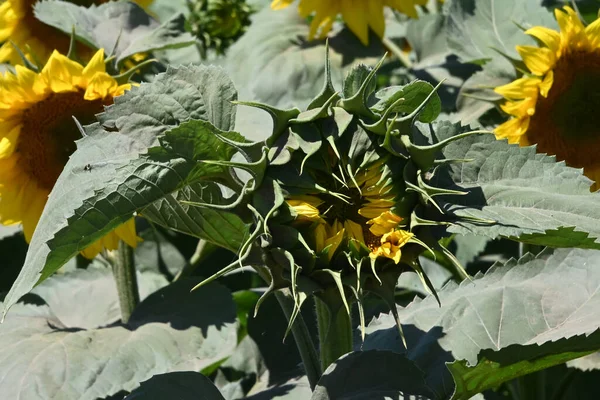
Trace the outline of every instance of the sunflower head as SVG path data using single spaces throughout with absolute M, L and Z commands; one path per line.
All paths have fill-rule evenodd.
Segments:
M 84 125 L 95 121 L 95 115 L 103 110 L 104 106 L 112 103 L 114 98 L 130 88 L 130 84 L 120 84 L 105 71 L 104 50 L 99 50 L 85 67 L 54 51 L 39 74 L 17 64 L 15 74 L 8 72 L 0 77 L 0 223 L 7 224 L 21 223 L 27 240 L 29 241 L 40 217 L 48 196 L 70 155 L 76 148 L 75 141 L 82 136 L 72 117 Z M 104 247 L 115 249 L 120 237 L 132 245 L 137 243 L 134 225 L 131 221 L 83 251 L 83 255 L 92 258 Z
M 385 25 L 384 8 L 388 7 L 412 18 L 418 18 L 417 5 L 426 5 L 428 0 L 358 0 L 354 1 L 342 0 L 300 0 L 298 6 L 299 13 L 304 18 L 312 17 L 309 34 L 309 39 L 326 37 L 337 17 L 341 15 L 346 25 L 360 40 L 364 45 L 368 45 L 369 39 L 369 29 L 373 30 L 379 37 L 383 37 L 385 32 Z M 277 10 L 285 8 L 292 4 L 295 0 L 272 0 L 271 8 Z
M 536 145 L 539 152 L 555 155 L 559 161 L 564 161 L 571 166 L 584 169 L 585 174 L 596 182 L 600 182 L 600 159 L 597 155 L 600 150 L 600 121 L 597 111 L 600 107 L 600 18 L 585 27 L 577 14 L 570 6 L 554 11 L 559 27 L 558 31 L 545 27 L 537 26 L 525 31 L 539 42 L 537 46 L 518 46 L 517 50 L 529 72 L 510 83 L 494 90 L 505 98 L 501 107 L 511 118 L 496 128 L 495 133 L 498 138 L 507 138 L 509 142 L 524 145 Z M 597 189 L 597 183 L 591 189 Z
M 261 179 L 248 186 L 252 200 L 248 206 L 252 220 L 251 235 L 240 250 L 240 259 L 206 281 L 211 280 L 245 263 L 254 266 L 271 283 L 266 295 L 278 289 L 289 288 L 293 294 L 297 311 L 310 295 L 318 296 L 329 308 L 333 317 L 338 311 L 350 312 L 350 304 L 356 300 L 360 308 L 363 296 L 371 291 L 378 294 L 393 308 L 395 287 L 401 272 L 415 271 L 434 292 L 419 263 L 418 255 L 429 250 L 448 251 L 438 244 L 439 233 L 450 219 L 437 204 L 433 197 L 440 194 L 459 195 L 463 193 L 432 186 L 430 182 L 431 172 L 439 162 L 436 157 L 446 144 L 468 134 L 458 135 L 438 143 L 429 143 L 413 136 L 415 124 L 432 122 L 440 112 L 440 100 L 432 86 L 422 81 L 375 91 L 376 68 L 358 66 L 347 76 L 341 94 L 332 85 L 326 63 L 327 79 L 321 92 L 303 112 L 298 109 L 281 110 L 255 103 L 241 103 L 268 111 L 274 119 L 273 134 L 264 142 L 255 145 L 264 150 L 263 161 L 247 165 L 246 169 L 265 171 Z

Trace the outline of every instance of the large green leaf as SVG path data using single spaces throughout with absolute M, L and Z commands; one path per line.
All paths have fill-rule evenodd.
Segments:
M 123 390 L 132 390 L 141 382 L 157 374 L 183 370 L 199 370 L 230 355 L 237 343 L 237 328 L 235 306 L 228 290 L 217 284 L 212 283 L 190 293 L 197 280 L 183 280 L 162 289 L 150 296 L 137 307 L 126 325 L 114 324 L 100 328 L 83 329 L 67 325 L 55 316 L 49 306 L 17 304 L 0 328 L 0 348 L 3 355 L 0 361 L 0 373 L 4 378 L 0 384 L 0 391 L 4 398 L 36 400 L 57 399 L 70 399 L 93 400 L 111 395 Z M 65 292 L 63 296 L 72 299 L 72 292 Z M 77 309 L 84 314 L 86 309 Z
M 313 400 L 335 400 L 339 399 L 356 400 L 383 400 L 388 398 L 399 399 L 409 399 L 416 395 L 419 399 L 430 399 L 432 395 L 425 382 L 423 373 L 413 362 L 402 355 L 389 351 L 370 351 L 353 352 L 341 357 L 325 371 L 319 381 L 311 398 Z
M 74 31 L 77 38 L 92 48 L 103 48 L 107 53 L 114 51 L 118 63 L 135 54 L 164 49 L 181 47 L 195 43 L 195 38 L 185 31 L 185 18 L 180 13 L 161 25 L 151 17 L 139 6 L 132 2 L 110 2 L 97 6 L 86 8 L 65 1 L 47 0 L 35 4 L 35 16 L 43 22 L 60 30 L 69 35 Z
M 496 140 L 492 133 L 470 137 L 453 142 L 443 150 L 443 156 L 448 159 L 469 160 L 465 162 L 444 165 L 437 170 L 432 183 L 437 186 L 454 188 L 467 191 L 468 195 L 436 197 L 438 203 L 446 212 L 463 218 L 448 228 L 453 233 L 483 235 L 493 238 L 500 236 L 508 237 L 532 244 L 556 247 L 600 248 L 595 239 L 600 237 L 600 193 L 590 193 L 589 188 L 592 182 L 582 174 L 581 170 L 568 167 L 562 162 L 556 162 L 554 157 L 536 153 L 535 147 L 521 147 L 509 144 L 504 140 Z M 429 127 L 422 128 L 422 132 L 433 132 L 434 140 L 441 140 L 469 129 L 441 121 L 431 131 Z
M 237 150 L 232 145 L 224 143 L 219 137 L 243 142 L 241 135 L 229 131 L 235 120 L 235 109 L 231 101 L 236 98 L 235 88 L 220 68 L 199 66 L 172 68 L 149 84 L 143 84 L 115 100 L 115 104 L 97 117 L 101 122 L 86 127 L 86 136 L 77 142 L 77 149 L 71 156 L 51 193 L 32 239 L 23 269 L 5 300 L 6 309 L 41 281 L 48 277 L 79 251 L 130 218 L 134 213 L 194 182 L 202 180 L 205 176 L 229 176 L 224 167 L 203 162 L 209 160 L 229 159 Z M 241 229 L 234 237 L 207 237 L 211 242 L 236 251 L 245 234 Z M 211 218 L 219 211 L 210 211 Z M 188 148 L 195 148 L 191 154 Z
M 499 53 L 506 55 L 514 59 L 520 59 L 515 47 L 519 45 L 531 45 L 535 43 L 532 38 L 524 34 L 523 30 L 536 25 L 555 27 L 556 23 L 550 12 L 542 6 L 539 0 L 455 0 L 449 3 L 446 30 L 449 47 L 465 62 L 472 62 L 483 64 L 485 69 L 495 76 L 515 75 L 515 71 L 510 62 Z
M 99 263 L 94 262 L 85 269 L 76 269 L 64 274 L 57 274 L 36 287 L 32 292 L 40 296 L 49 307 L 53 315 L 64 326 L 71 328 L 91 329 L 115 323 L 121 319 L 120 309 L 114 276 L 111 269 Z M 141 301 L 157 290 L 167 285 L 167 280 L 161 275 L 155 272 L 148 271 L 137 274 L 138 289 Z
M 162 400 L 167 399 L 190 400 L 225 400 L 219 391 L 209 379 L 203 375 L 197 372 L 185 371 L 187 372 L 173 372 L 166 374 L 155 375 L 148 380 L 141 383 L 140 387 L 135 390 L 124 399 L 126 400 Z
M 444 363 L 449 362 L 456 384 L 455 399 L 466 399 L 483 390 L 495 387 L 505 381 L 582 356 L 600 348 L 600 267 L 600 252 L 593 250 L 556 250 L 554 255 L 547 251 L 535 258 L 530 255 L 493 267 L 484 275 L 477 275 L 473 281 L 465 281 L 459 285 L 451 282 L 438 292 L 442 306 L 431 296 L 423 300 L 417 300 L 398 312 L 408 344 L 408 352 L 403 348 L 393 316 L 387 315 L 374 320 L 368 328 L 364 349 L 388 349 L 405 354 L 425 372 L 428 385 L 435 390 L 437 398 L 447 398 L 454 392 L 454 384 Z
M 308 22 L 299 16 L 296 6 L 274 11 L 266 7 L 253 17 L 253 22 L 245 34 L 229 49 L 225 62 L 225 66 L 240 92 L 240 99 L 257 101 L 281 108 L 298 107 L 304 109 L 321 89 L 325 80 L 325 41 L 306 42 L 309 29 Z M 379 41 L 373 39 L 369 47 L 364 47 L 353 34 L 344 30 L 329 39 L 332 83 L 336 87 L 340 87 L 346 71 L 358 62 L 373 64 L 385 53 Z

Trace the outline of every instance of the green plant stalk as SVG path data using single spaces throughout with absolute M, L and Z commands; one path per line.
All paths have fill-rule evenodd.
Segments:
M 353 351 L 353 339 L 351 319 L 344 307 L 338 307 L 333 316 L 326 303 L 318 298 L 315 298 L 315 304 L 319 336 L 320 354 L 322 371 L 324 371 L 334 362 L 343 355 Z
M 134 309 L 140 301 L 135 266 L 134 252 L 133 248 L 121 240 L 119 244 L 116 257 L 113 264 L 113 275 L 115 279 L 121 312 L 121 319 L 123 323 L 127 323 Z
M 292 333 L 302 360 L 309 383 L 312 391 L 315 387 L 321 376 L 322 372 L 317 351 L 316 350 L 309 331 L 301 314 L 298 314 L 291 328 Z M 294 309 L 294 301 L 290 290 L 286 288 L 275 292 L 275 295 L 288 321 L 290 318 Z

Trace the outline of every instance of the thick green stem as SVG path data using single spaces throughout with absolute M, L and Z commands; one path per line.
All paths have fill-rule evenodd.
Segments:
M 353 339 L 351 319 L 344 307 L 338 307 L 333 313 L 325 302 L 317 298 L 315 298 L 320 350 L 321 362 L 321 366 L 324 371 L 341 356 L 353 350 Z
M 306 324 L 301 314 L 299 312 L 291 328 L 292 333 L 302 360 L 309 382 L 311 389 L 314 389 L 322 373 L 317 352 Z M 294 309 L 294 303 L 290 289 L 283 289 L 275 292 L 275 295 L 288 321 L 290 318 Z
M 116 282 L 117 290 L 121 312 L 122 322 L 127 323 L 134 309 L 140 301 L 136 274 L 133 248 L 121 240 L 119 244 L 116 257 L 113 264 L 113 274 Z

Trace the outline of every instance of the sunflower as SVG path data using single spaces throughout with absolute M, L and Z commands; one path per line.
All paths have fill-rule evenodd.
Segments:
M 305 18 L 314 14 L 310 28 L 309 39 L 317 38 L 324 38 L 331 29 L 336 18 L 340 13 L 348 27 L 360 40 L 364 45 L 368 45 L 369 27 L 379 36 L 383 38 L 385 29 L 384 7 L 387 6 L 413 18 L 418 18 L 416 5 L 425 5 L 428 0 L 299 0 L 299 14 Z M 270 7 L 275 10 L 282 9 L 292 4 L 294 0 L 273 0 Z
M 496 138 L 507 138 L 510 143 L 517 143 L 523 146 L 536 144 L 539 152 L 555 155 L 557 159 L 577 168 L 583 168 L 586 175 L 594 181 L 600 182 L 600 122 L 598 111 L 600 107 L 600 19 L 585 27 L 575 11 L 569 7 L 555 10 L 555 14 L 559 27 L 559 32 L 539 25 L 525 32 L 538 40 L 540 46 L 516 46 L 530 73 L 506 85 L 494 89 L 507 100 L 500 108 L 513 117 L 495 129 Z M 597 182 L 591 190 L 599 189 Z
M 15 74 L 9 73 L 0 76 L 0 223 L 7 225 L 22 223 L 26 240 L 30 241 L 49 194 L 69 157 L 76 148 L 75 141 L 80 138 L 80 133 L 73 121 L 72 115 L 84 124 L 95 121 L 95 115 L 103 110 L 103 106 L 112 103 L 114 98 L 130 88 L 129 84 L 119 85 L 116 80 L 106 73 L 103 50 L 99 50 L 85 67 L 54 51 L 39 74 L 17 64 Z M 116 249 L 119 238 L 134 247 L 137 242 L 133 218 L 82 252 L 85 257 L 92 258 L 103 248 Z
M 22 64 L 21 56 L 12 43 L 17 46 L 30 61 L 44 63 L 55 49 L 64 54 L 69 50 L 70 37 L 62 32 L 38 20 L 34 14 L 34 6 L 37 0 L 6 0 L 0 3 L 0 43 L 4 43 L 0 47 L 0 63 Z M 88 7 L 93 4 L 97 5 L 108 2 L 110 0 L 78 0 L 69 2 Z M 136 3 L 143 7 L 150 5 L 153 0 L 137 0 Z
M 292 196 L 286 202 L 295 210 L 297 223 L 310 223 L 313 233 L 315 250 L 319 253 L 325 253 L 330 261 L 343 240 L 354 242 L 359 246 L 365 246 L 371 251 L 369 257 L 373 259 L 383 257 L 391 259 L 398 265 L 402 254 L 401 249 L 414 235 L 399 228 L 403 219 L 391 211 L 396 202 L 392 181 L 380 170 L 385 167 L 386 158 L 372 164 L 352 177 L 347 184 L 340 181 L 340 187 L 336 189 L 336 193 L 330 192 L 325 194 Z

